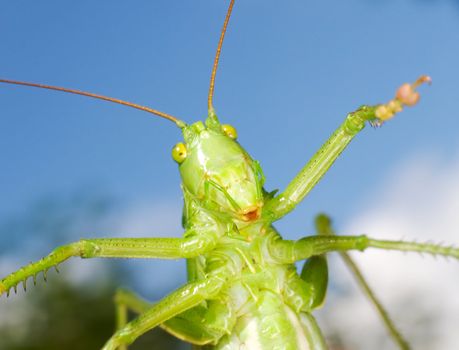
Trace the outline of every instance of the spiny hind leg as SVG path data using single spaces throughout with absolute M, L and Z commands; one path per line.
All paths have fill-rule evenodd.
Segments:
M 197 345 L 202 345 L 215 342 L 230 330 L 235 322 L 235 318 L 226 305 L 219 301 L 208 301 L 206 307 L 199 305 L 191 309 L 185 311 L 161 324 L 160 327 L 181 340 Z M 117 330 L 122 329 L 128 322 L 128 312 L 131 311 L 141 315 L 154 305 L 131 291 L 124 289 L 118 289 L 114 297 L 116 308 L 117 326 Z M 127 350 L 127 345 L 119 346 L 119 350 Z
M 102 350 L 119 350 L 124 349 L 133 342 L 140 336 L 151 329 L 156 327 L 182 313 L 199 305 L 202 301 L 215 298 L 226 283 L 219 277 L 212 277 L 207 279 L 189 283 L 173 292 L 169 295 L 152 306 L 146 307 L 143 301 L 141 302 L 139 298 L 132 297 L 132 293 L 124 300 L 140 310 L 145 307 L 140 316 L 130 322 L 125 324 L 119 329 L 115 333 L 104 346 Z
M 435 256 L 451 257 L 459 260 L 459 248 L 437 244 L 412 242 L 400 240 L 399 241 L 374 239 L 365 235 L 353 236 L 328 236 L 308 236 L 296 241 L 282 239 L 274 236 L 268 243 L 268 249 L 272 258 L 279 263 L 285 264 L 289 264 L 315 256 L 330 252 L 342 252 L 350 250 L 354 250 L 363 251 L 369 248 L 374 248 L 386 250 L 392 250 L 404 252 L 413 252 L 429 254 Z

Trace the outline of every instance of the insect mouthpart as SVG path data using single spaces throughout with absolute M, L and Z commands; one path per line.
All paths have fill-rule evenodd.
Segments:
M 259 219 L 261 215 L 261 205 L 257 205 L 257 206 L 250 207 L 243 210 L 241 214 L 241 216 L 242 220 L 248 222 L 255 221 Z

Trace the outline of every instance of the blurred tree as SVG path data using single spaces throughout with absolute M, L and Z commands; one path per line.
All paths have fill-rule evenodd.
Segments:
M 115 318 L 115 310 L 113 298 L 117 286 L 127 283 L 128 273 L 124 273 L 121 264 L 114 263 L 106 264 L 99 261 L 101 265 L 97 275 L 89 278 L 76 278 L 79 273 L 84 272 L 82 265 L 66 264 L 62 266 L 62 273 L 58 276 L 54 273 L 50 273 L 51 282 L 45 285 L 40 275 L 37 282 L 38 287 L 25 295 L 12 296 L 0 299 L 0 350 L 99 350 L 114 332 Z M 2 275 L 6 273 L 5 266 L 19 258 L 22 263 L 39 251 L 51 249 L 58 245 L 78 238 L 85 227 L 101 227 L 108 216 L 114 213 L 114 201 L 106 196 L 94 196 L 94 192 L 80 191 L 76 195 L 68 197 L 50 196 L 40 200 L 17 217 L 5 219 L 0 222 L 0 270 Z M 139 339 L 130 349 L 134 350 L 151 349 L 188 349 L 189 346 L 177 340 L 160 329 L 155 329 Z M 32 281 L 28 280 L 28 288 L 33 288 Z M 75 283 L 75 278 L 83 283 Z

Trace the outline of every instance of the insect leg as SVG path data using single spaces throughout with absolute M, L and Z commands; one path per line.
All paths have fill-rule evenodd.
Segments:
M 236 316 L 230 309 L 228 304 L 220 300 L 209 300 L 206 307 L 201 305 L 194 308 L 190 309 L 163 323 L 161 327 L 171 334 L 178 338 L 195 345 L 199 345 L 214 344 L 226 334 L 230 334 L 236 321 Z
M 408 343 L 397 329 L 384 307 L 376 296 L 374 292 L 368 284 L 365 278 L 359 268 L 351 257 L 345 252 L 339 252 L 340 257 L 341 257 L 346 265 L 353 275 L 356 281 L 366 296 L 375 307 L 389 333 L 400 349 L 404 350 L 408 350 L 410 347 Z M 329 217 L 323 214 L 321 214 L 316 217 L 316 226 L 317 230 L 320 235 L 336 235 L 331 225 L 331 221 Z
M 138 296 L 134 293 L 128 290 L 122 289 L 118 289 L 115 295 L 114 300 L 116 308 L 116 329 L 118 330 L 123 328 L 128 322 L 128 311 L 130 310 L 135 312 L 139 314 L 147 310 L 151 306 L 150 303 Z M 119 350 L 127 350 L 127 346 L 119 346 Z
M 363 251 L 368 248 L 374 248 L 399 251 L 425 253 L 435 256 L 437 255 L 459 259 L 459 248 L 430 243 L 422 243 L 403 241 L 381 240 L 369 238 L 364 234 L 359 236 L 314 236 L 306 237 L 296 241 L 284 240 L 279 237 L 275 237 L 269 243 L 269 249 L 272 258 L 280 263 L 292 263 L 329 252 L 338 251 L 356 250 Z
M 313 286 L 312 290 L 311 301 L 311 310 L 322 306 L 324 302 L 326 294 L 328 283 L 328 268 L 327 259 L 325 255 L 320 255 L 318 256 L 314 256 L 309 258 L 304 264 L 300 275 L 302 280 Z
M 226 306 L 219 302 L 209 300 L 207 308 L 199 305 L 180 314 L 168 320 L 159 326 L 176 337 L 187 342 L 198 345 L 205 345 L 216 341 L 222 337 L 227 331 L 224 327 L 216 328 L 216 321 L 221 324 L 232 325 L 234 317 L 228 312 Z M 115 298 L 117 313 L 117 330 L 122 329 L 127 323 L 127 315 L 129 309 L 140 315 L 145 312 L 154 305 L 143 299 L 131 291 L 123 289 L 119 289 L 116 293 Z M 127 350 L 126 347 L 121 346 L 118 350 Z M 214 320 L 217 316 L 218 320 Z
M 200 304 L 202 301 L 215 298 L 225 285 L 225 281 L 216 275 L 207 279 L 189 283 L 173 292 L 169 295 L 143 312 L 138 318 L 128 323 L 116 332 L 105 345 L 102 350 L 111 350 L 122 349 L 122 347 L 130 344 L 147 331 L 188 310 Z
M 402 85 L 398 90 L 395 98 L 386 104 L 370 106 L 362 106 L 354 112 L 348 114 L 345 120 L 315 154 L 310 160 L 289 184 L 285 190 L 266 204 L 263 210 L 263 215 L 271 221 L 276 221 L 294 209 L 320 180 L 352 140 L 365 126 L 366 122 L 379 126 L 388 119 L 392 118 L 394 114 L 401 111 L 403 106 L 410 106 L 415 104 L 419 98 L 419 94 L 414 89 L 423 82 L 430 82 L 430 78 L 426 76 L 422 76 L 415 83 Z
M 46 276 L 47 270 L 54 266 L 56 266 L 71 257 L 92 258 L 100 257 L 107 258 L 158 258 L 167 259 L 188 258 L 197 256 L 211 249 L 215 246 L 215 237 L 211 234 L 202 234 L 199 236 L 194 235 L 186 238 L 125 238 L 89 239 L 76 242 L 63 246 L 57 248 L 47 256 L 36 262 L 25 266 L 1 280 L 0 281 L 0 297 L 4 292 L 8 293 L 12 287 L 16 291 L 18 283 L 25 283 L 28 278 L 33 276 L 35 282 L 37 274 L 41 272 Z

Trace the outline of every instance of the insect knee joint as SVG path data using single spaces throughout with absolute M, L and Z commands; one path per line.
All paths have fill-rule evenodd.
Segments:
M 360 251 L 364 251 L 368 246 L 368 241 L 369 243 L 368 237 L 365 235 L 360 235 L 362 236 L 358 236 L 356 241 L 355 248 Z
M 365 124 L 365 119 L 362 118 L 359 112 L 366 106 L 364 106 L 355 112 L 348 114 L 344 123 L 344 128 L 345 132 L 349 135 L 354 135 L 361 131 L 364 128 Z
M 80 256 L 83 258 L 91 258 L 97 256 L 97 254 L 100 250 L 100 247 L 93 243 L 88 240 L 83 239 L 76 243 L 77 248 Z
M 181 246 L 182 255 L 186 258 L 190 258 L 195 257 L 215 247 L 217 241 L 215 236 L 210 234 L 204 234 L 202 235 L 196 235 L 189 237 L 185 239 Z

